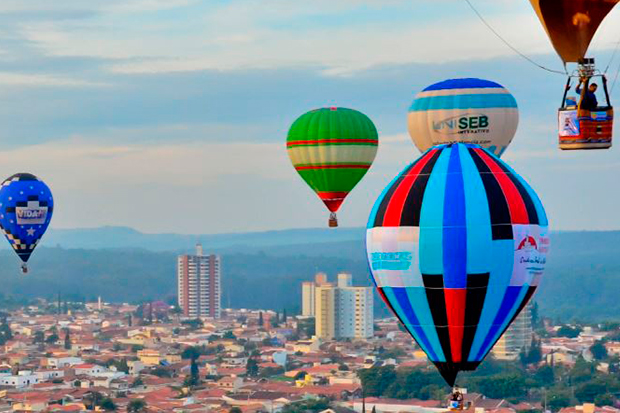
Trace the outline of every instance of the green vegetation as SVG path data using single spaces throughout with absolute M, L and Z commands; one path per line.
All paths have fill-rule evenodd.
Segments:
M 575 338 L 578 337 L 582 330 L 581 328 L 577 326 L 573 326 L 563 325 L 558 330 L 556 334 L 559 337 Z
M 310 412 L 314 413 L 322 411 L 330 407 L 330 403 L 329 399 L 325 398 L 320 398 L 318 399 L 311 399 L 289 404 L 282 409 L 282 413 L 306 413 Z
M 0 277 L 4 280 L 0 301 L 0 308 L 14 308 L 36 303 L 35 297 L 45 297 L 54 303 L 49 310 L 50 314 L 58 312 L 56 291 L 63 291 L 62 301 L 68 302 L 68 309 L 83 305 L 83 300 L 94 301 L 98 295 L 109 301 L 138 303 L 142 301 L 162 299 L 166 301 L 177 295 L 174 276 L 177 252 L 156 252 L 127 248 L 96 250 L 52 248 L 38 247 L 37 260 L 31 264 L 32 270 L 28 277 L 14 277 L 11 266 L 0 267 Z M 363 229 L 350 229 L 339 242 L 331 242 L 326 233 L 316 230 L 267 234 L 238 234 L 238 246 L 255 237 L 261 238 L 253 244 L 265 247 L 237 247 L 228 249 L 221 255 L 226 264 L 226 276 L 222 278 L 222 288 L 230 294 L 230 302 L 233 307 L 280 310 L 284 308 L 291 310 L 298 309 L 301 298 L 300 282 L 313 279 L 316 267 L 333 276 L 341 270 L 353 273 L 355 285 L 371 285 L 365 254 Z M 602 232 L 572 232 L 552 233 L 552 246 L 543 282 L 537 293 L 538 308 L 533 316 L 539 328 L 539 313 L 566 322 L 614 319 L 620 312 L 620 302 L 615 294 L 620 288 L 620 262 L 616 259 L 620 254 L 620 231 Z M 390 313 L 376 296 L 376 314 L 385 315 Z M 0 250 L 0 259 L 13 259 L 9 250 Z M 62 245 L 69 245 L 68 238 L 58 238 Z M 93 245 L 90 239 L 79 245 Z M 166 243 L 175 236 L 166 235 Z M 119 246 L 117 242 L 109 241 L 110 245 Z M 122 240 L 132 234 L 124 234 Z
M 116 410 L 116 406 L 112 400 L 113 399 L 108 398 L 104 398 L 106 399 L 103 399 L 100 405 L 100 407 L 104 409 L 106 411 L 114 411 Z
M 131 413 L 136 412 L 134 413 L 141 412 L 142 412 L 146 410 L 147 404 L 144 400 L 138 399 L 134 399 L 129 403 L 127 407 L 127 411 Z
M 297 332 L 298 336 L 308 338 L 312 337 L 315 333 L 315 318 L 308 318 L 306 319 L 302 319 L 298 320 L 297 327 Z
M 0 345 L 3 345 L 8 341 L 12 339 L 12 333 L 7 321 L 5 317 L 1 322 L 0 327 Z
M 600 406 L 613 404 L 616 400 L 614 396 L 620 394 L 620 373 L 612 373 L 608 374 L 598 371 L 596 362 L 588 362 L 582 357 L 578 358 L 573 368 L 543 364 L 538 367 L 531 365 L 526 368 L 522 364 L 511 362 L 501 362 L 488 357 L 476 371 L 459 374 L 458 385 L 467 388 L 469 392 L 481 393 L 490 398 L 505 399 L 513 403 L 524 402 L 542 402 L 546 396 L 549 407 L 554 411 L 567 406 L 589 402 L 593 402 Z M 392 366 L 382 366 L 359 371 L 358 375 L 362 381 L 366 395 L 370 396 L 403 399 L 417 398 L 422 400 L 435 399 L 443 399 L 450 390 L 434 368 L 396 368 Z
M 590 347 L 590 351 L 595 359 L 598 360 L 603 360 L 607 358 L 608 357 L 608 353 L 606 348 L 603 342 L 601 341 L 597 341 Z
M 255 358 L 252 357 L 248 359 L 246 366 L 246 375 L 252 377 L 253 377 L 257 376 L 259 372 L 259 368 L 258 363 Z

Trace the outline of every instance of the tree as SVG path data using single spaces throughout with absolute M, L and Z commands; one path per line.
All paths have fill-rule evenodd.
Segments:
M 532 328 L 534 329 L 538 328 L 540 320 L 539 309 L 538 303 L 535 301 L 533 301 L 531 311 L 531 320 Z
M 141 412 L 145 410 L 147 406 L 147 404 L 144 400 L 140 399 L 134 399 L 128 404 L 127 408 L 128 412 Z
M 368 396 L 379 397 L 383 395 L 389 386 L 395 382 L 397 375 L 393 366 L 387 366 L 383 367 L 374 367 L 367 369 L 359 370 L 357 374 L 361 378 L 363 388 L 367 397 Z
M 552 367 L 547 365 L 544 365 L 538 369 L 535 373 L 534 377 L 537 382 L 542 386 L 546 386 L 555 382 L 555 376 L 554 371 Z
M 309 318 L 307 319 L 302 319 L 298 320 L 297 325 L 298 335 L 303 336 L 309 338 L 315 335 L 315 318 Z
M 590 381 L 596 372 L 596 368 L 594 364 L 587 362 L 580 354 L 576 360 L 575 364 L 569 373 L 570 380 L 574 384 L 584 383 Z
M 153 315 L 152 302 L 149 302 L 148 307 L 147 317 L 147 321 L 148 325 L 149 325 L 153 324 Z
M 535 339 L 533 336 L 529 350 L 523 349 L 519 356 L 520 360 L 523 365 L 538 364 L 542 359 L 542 350 L 540 341 Z
M 606 359 L 608 355 L 607 350 L 605 346 L 602 341 L 599 340 L 594 343 L 589 349 L 593 356 L 596 360 L 602 360 Z
M 599 394 L 601 395 L 597 395 L 594 399 L 594 402 L 596 406 L 613 406 L 615 401 L 614 396 L 610 394 Z
M 191 380 L 190 384 L 191 386 L 195 386 L 199 384 L 200 382 L 199 372 L 199 368 L 195 358 L 191 360 L 190 372 L 190 376 Z
M 52 344 L 56 343 L 59 339 L 59 336 L 57 335 L 58 334 L 54 332 L 46 338 L 45 341 L 48 344 Z
M 315 412 L 319 412 L 327 409 L 330 407 L 330 403 L 329 399 L 325 398 L 318 399 L 311 399 L 293 403 L 284 406 L 281 413 L 298 413 Z
M 238 407 L 234 406 L 236 407 L 232 407 L 229 411 L 229 413 L 242 413 L 242 410 Z
M 261 327 L 264 325 L 263 315 L 262 310 L 260 313 L 259 311 L 258 326 Z
M 294 380 L 303 380 L 308 373 L 305 371 L 300 371 L 294 376 Z
M 33 344 L 41 344 L 45 342 L 45 338 L 44 333 L 43 331 L 36 331 L 33 336 Z
M 72 346 L 69 329 L 66 329 L 66 331 L 64 341 L 64 349 L 69 350 L 73 347 Z
M 603 381 L 599 380 L 594 380 L 582 384 L 576 388 L 575 393 L 575 397 L 581 402 L 587 402 L 592 403 L 598 395 L 608 394 L 607 387 Z
M 556 334 L 559 337 L 576 338 L 581 333 L 582 329 L 578 327 L 573 327 L 566 325 L 562 325 L 558 330 Z
M 126 358 L 122 358 L 120 361 L 114 360 L 113 365 L 116 367 L 117 371 L 127 374 L 129 373 L 129 366 Z
M 139 387 L 144 385 L 144 383 L 141 377 L 137 377 L 132 383 L 130 387 L 133 388 Z
M 100 406 L 102 408 L 106 411 L 114 411 L 116 410 L 116 406 L 112 400 L 113 399 L 108 398 L 104 398 L 101 403 Z
M 190 347 L 185 348 L 181 354 L 182 359 L 189 359 L 194 360 L 200 357 L 201 353 L 201 349 L 198 347 L 194 346 L 190 346 Z
M 99 405 L 103 398 L 103 395 L 98 392 L 94 391 L 92 392 L 91 392 L 85 396 L 84 395 L 84 399 L 88 401 L 92 410 L 95 410 L 95 407 Z
M 172 378 L 174 373 L 170 370 L 163 367 L 156 367 L 150 371 L 150 373 L 158 377 L 163 378 Z
M 567 407 L 571 405 L 571 396 L 569 390 L 550 390 L 547 394 L 547 407 L 553 411 L 557 411 L 562 408 Z
M 515 373 L 505 373 L 483 378 L 479 378 L 476 382 L 478 391 L 488 397 L 503 399 L 501 398 L 519 397 L 526 393 L 526 386 L 525 379 L 522 375 Z
M 257 361 L 252 357 L 248 359 L 246 366 L 246 372 L 247 376 L 253 377 L 258 375 L 259 371 L 259 367 Z
M 235 340 L 236 340 L 236 337 L 233 332 L 229 330 L 230 331 L 226 331 L 223 336 L 224 339 Z
M 195 330 L 203 327 L 204 326 L 203 322 L 199 319 L 193 319 L 191 320 L 185 320 L 181 322 L 181 324 L 186 325 L 192 330 Z
M 13 336 L 9 325 L 6 318 L 4 318 L 1 325 L 0 326 L 0 345 L 4 345 L 7 341 L 11 340 Z

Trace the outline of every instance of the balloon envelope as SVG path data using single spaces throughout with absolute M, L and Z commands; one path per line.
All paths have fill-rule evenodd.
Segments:
M 27 173 L 20 173 L 7 178 L 2 184 L 0 190 L 0 226 L 10 244 L 22 261 L 27 262 L 39 241 L 45 232 L 51 220 L 53 213 L 53 198 L 49 187 L 35 176 Z
M 530 0 L 555 49 L 564 62 L 577 62 L 584 57 L 592 39 L 603 20 L 619 0 Z
M 374 205 L 367 227 L 367 256 L 374 281 L 383 299 L 435 365 L 449 384 L 453 385 L 459 371 L 475 369 L 526 304 L 538 285 L 544 269 L 549 245 L 547 217 L 539 198 L 526 182 L 501 160 L 478 146 L 466 144 L 453 144 L 433 148 L 406 168 L 385 189 Z
M 519 116 L 516 100 L 504 87 L 497 83 L 482 79 L 466 78 L 464 79 L 451 79 L 431 85 L 418 94 L 410 107 L 408 117 L 408 127 L 411 138 L 419 150 L 423 152 L 438 144 L 443 144 L 461 142 L 479 144 L 500 157 L 515 135 L 518 126 Z
M 355 110 L 343 108 L 323 108 L 308 112 L 297 119 L 290 128 L 287 140 L 288 153 L 293 165 L 302 178 L 317 194 L 331 212 L 336 212 L 348 194 L 368 171 L 376 155 L 378 143 L 378 135 L 375 126 L 367 116 Z

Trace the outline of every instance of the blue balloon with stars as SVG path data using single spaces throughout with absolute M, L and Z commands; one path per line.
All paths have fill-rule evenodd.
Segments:
M 37 177 L 28 173 L 19 173 L 7 178 L 0 186 L 0 227 L 12 247 L 23 262 L 22 268 L 23 272 L 27 272 L 26 263 L 45 232 L 51 220 L 53 213 L 53 198 L 49 187 Z

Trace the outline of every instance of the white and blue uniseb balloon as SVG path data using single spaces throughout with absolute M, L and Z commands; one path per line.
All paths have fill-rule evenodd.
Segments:
M 517 129 L 519 117 L 517 104 L 515 99 L 506 88 L 495 82 L 473 78 L 451 79 L 431 85 L 418 94 L 410 107 L 408 117 L 408 127 L 411 138 L 419 150 L 423 152 L 436 145 L 454 143 L 468 143 L 477 144 L 491 151 L 497 156 L 501 156 L 514 137 Z

